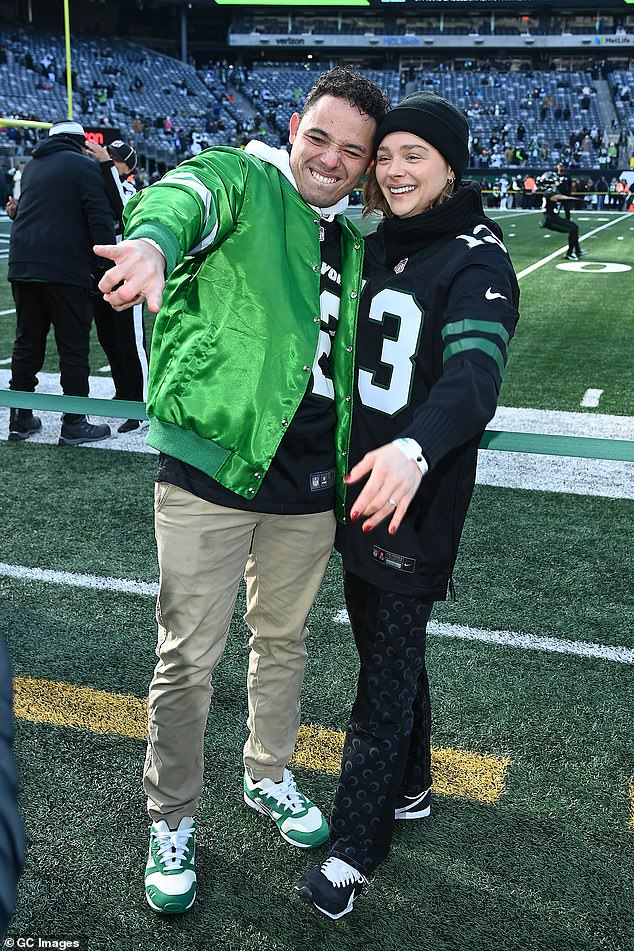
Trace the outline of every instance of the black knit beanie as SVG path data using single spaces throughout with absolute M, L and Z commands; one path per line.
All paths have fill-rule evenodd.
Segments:
M 436 148 L 446 160 L 455 174 L 457 183 L 461 181 L 469 159 L 469 128 L 466 118 L 458 109 L 445 99 L 433 93 L 423 91 L 413 93 L 405 97 L 400 104 L 388 112 L 378 127 L 374 142 L 375 150 L 387 134 L 395 132 L 409 132 L 423 139 Z

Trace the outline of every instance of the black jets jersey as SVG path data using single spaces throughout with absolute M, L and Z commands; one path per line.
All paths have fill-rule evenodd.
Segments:
M 361 531 L 361 522 L 346 521 L 346 527 L 338 529 L 337 546 L 343 556 L 345 569 L 386 590 L 433 600 L 445 598 L 456 558 L 460 536 L 474 486 L 478 444 L 485 427 L 494 414 L 507 357 L 508 346 L 517 322 L 518 284 L 503 242 L 479 217 L 456 236 L 441 239 L 387 269 L 381 230 L 366 240 L 366 282 L 361 298 L 356 348 L 357 375 L 350 456 L 350 468 L 368 451 L 400 437 L 413 437 L 421 446 L 430 468 L 396 535 L 388 535 L 389 518 L 367 535 Z M 347 516 L 363 486 L 363 482 L 348 488 Z
M 564 193 L 559 191 L 559 189 L 552 189 L 543 194 L 541 210 L 546 219 L 559 219 L 559 204 L 557 196 Z
M 254 499 L 246 499 L 232 492 L 198 469 L 170 456 L 161 455 L 156 480 L 172 483 L 207 501 L 232 508 L 278 514 L 308 514 L 333 509 L 335 496 L 335 457 L 334 434 L 336 419 L 330 355 L 339 315 L 341 269 L 340 226 L 336 220 L 326 222 L 323 218 L 320 227 L 321 253 L 320 310 L 321 323 L 318 347 L 305 394 Z

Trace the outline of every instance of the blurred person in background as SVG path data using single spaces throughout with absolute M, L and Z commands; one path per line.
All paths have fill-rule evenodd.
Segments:
M 540 227 L 549 230 L 566 234 L 568 238 L 568 248 L 564 256 L 566 260 L 576 261 L 588 252 L 580 247 L 579 238 L 579 228 L 577 224 L 560 212 L 560 207 L 565 207 L 567 203 L 576 201 L 576 199 L 559 191 L 559 177 L 553 173 L 546 173 L 537 179 L 538 192 L 542 197 L 542 215 L 540 221 Z
M 85 136 L 83 127 L 75 121 L 64 120 L 53 123 L 46 138 L 37 146 L 22 175 L 20 201 L 7 201 L 7 212 L 13 220 L 10 239 L 8 276 L 16 306 L 16 334 L 12 357 L 10 390 L 34 393 L 44 363 L 49 329 L 53 327 L 59 358 L 61 387 L 65 396 L 89 396 L 89 363 L 90 331 L 93 317 L 91 290 L 94 273 L 100 265 L 91 248 L 100 240 L 115 241 L 113 216 L 101 174 L 94 161 L 84 154 Z M 101 440 L 111 436 L 108 424 L 91 424 L 84 414 L 63 413 L 59 445 L 74 445 Z M 9 440 L 23 441 L 41 429 L 41 420 L 27 409 L 10 409 Z
M 567 198 L 572 198 L 573 183 L 571 178 L 567 172 L 567 167 L 564 162 L 558 163 L 556 172 L 558 179 L 558 192 Z M 571 209 L 572 201 L 562 201 L 562 209 L 565 219 L 570 221 L 571 215 Z
M 602 211 L 608 199 L 609 187 L 608 183 L 603 175 L 601 173 L 595 183 L 595 187 L 597 194 L 597 210 Z
M 123 311 L 116 313 L 97 288 L 93 302 L 94 319 L 99 340 L 108 358 L 115 387 L 114 399 L 141 402 L 145 401 L 147 394 L 148 364 L 143 317 L 143 304 L 139 303 Z M 86 150 L 97 159 L 104 177 L 107 194 L 114 213 L 115 234 L 117 242 L 122 239 L 123 227 L 122 220 L 123 208 L 137 191 L 133 179 L 137 164 L 137 154 L 132 146 L 120 140 L 116 140 L 104 147 L 88 139 Z M 118 426 L 118 433 L 126 433 L 142 427 L 139 419 L 127 419 Z

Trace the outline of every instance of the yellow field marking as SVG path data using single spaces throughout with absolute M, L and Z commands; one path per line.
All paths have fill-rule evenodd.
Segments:
M 34 722 L 144 740 L 147 734 L 146 700 L 132 695 L 111 693 L 91 688 L 33 678 L 15 677 L 14 682 L 14 709 L 17 717 Z M 496 803 L 504 792 L 509 759 L 449 748 L 434 748 L 432 752 L 433 786 L 435 792 L 486 803 Z M 344 739 L 344 733 L 315 725 L 303 725 L 300 729 L 292 759 L 295 765 L 334 775 L 338 774 Z
M 632 829 L 634 829 L 634 777 L 630 780 L 629 787 L 629 794 L 630 816 L 630 820 L 629 824 Z
M 450 748 L 433 748 L 432 752 L 433 792 L 488 803 L 496 803 L 505 791 L 506 775 L 510 759 L 505 757 L 498 757 Z M 298 765 L 326 773 L 338 774 L 344 739 L 343 733 L 315 725 L 304 725 L 300 730 L 293 755 L 292 762 Z
M 511 759 L 507 757 L 499 757 L 451 748 L 432 748 L 433 792 L 489 803 L 496 803 L 505 791 L 507 770 Z
M 146 700 L 125 694 L 113 694 L 91 688 L 39 679 L 16 677 L 13 682 L 14 692 L 14 710 L 16 716 L 30 721 L 108 734 L 113 734 L 144 740 L 147 736 L 147 709 Z

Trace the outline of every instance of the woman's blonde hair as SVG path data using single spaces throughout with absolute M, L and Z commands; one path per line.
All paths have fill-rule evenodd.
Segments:
M 376 164 L 373 164 L 368 172 L 363 188 L 363 211 L 362 216 L 366 217 L 375 212 L 381 212 L 384 216 L 389 218 L 393 216 L 388 203 L 380 188 L 376 176 Z M 435 207 L 452 197 L 455 189 L 455 179 L 450 179 L 446 184 L 440 194 L 430 203 L 429 208 Z M 449 173 L 449 166 L 447 162 L 447 169 Z

